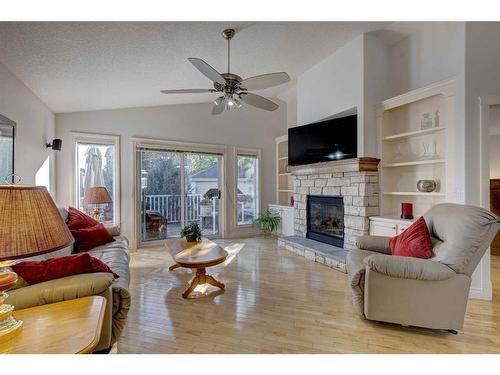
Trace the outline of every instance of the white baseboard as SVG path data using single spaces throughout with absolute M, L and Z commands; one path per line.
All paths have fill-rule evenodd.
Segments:
M 471 288 L 469 294 L 469 298 L 473 299 L 488 300 L 492 300 L 492 287 L 491 283 L 489 283 L 483 288 Z

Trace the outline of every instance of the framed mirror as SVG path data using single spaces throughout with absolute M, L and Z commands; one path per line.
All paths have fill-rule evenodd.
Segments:
M 15 129 L 16 123 L 13 121 L 1 115 L 0 116 L 0 184 L 11 183 L 13 182 L 13 176 L 9 178 L 9 175 L 14 174 L 15 169 L 14 160 L 15 136 Z

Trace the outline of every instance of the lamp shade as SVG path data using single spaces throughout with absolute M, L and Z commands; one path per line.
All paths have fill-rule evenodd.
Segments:
M 65 224 L 53 200 L 45 187 L 14 185 L 0 185 L 0 260 L 14 259 L 46 253 L 64 248 L 71 245 L 74 240 L 68 228 Z
M 111 203 L 112 201 L 111 197 L 110 197 L 109 193 L 105 187 L 91 187 L 86 190 L 84 197 L 83 203 L 86 204 L 100 204 Z

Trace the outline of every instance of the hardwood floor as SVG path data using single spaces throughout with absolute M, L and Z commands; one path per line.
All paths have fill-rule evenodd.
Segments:
M 125 329 L 118 343 L 118 353 L 500 353 L 500 257 L 492 257 L 493 302 L 474 300 L 469 301 L 464 329 L 457 335 L 436 331 L 368 321 L 360 318 L 353 310 L 347 275 L 278 248 L 275 239 L 252 238 L 244 239 L 216 241 L 230 249 L 231 255 L 224 264 L 207 270 L 227 286 L 225 292 L 212 294 L 198 299 L 184 299 L 180 296 L 193 276 L 188 269 L 179 269 L 169 272 L 168 268 L 174 262 L 162 247 L 137 250 L 131 254 L 131 282 L 132 306 Z

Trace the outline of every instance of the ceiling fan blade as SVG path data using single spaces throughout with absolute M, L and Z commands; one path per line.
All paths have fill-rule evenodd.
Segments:
M 191 93 L 207 93 L 216 92 L 216 90 L 214 89 L 176 89 L 172 90 L 162 90 L 159 92 L 166 94 L 172 94 Z
M 207 63 L 203 60 L 198 58 L 189 57 L 188 59 L 198 70 L 212 81 L 223 85 L 227 84 L 223 76 Z
M 251 93 L 242 92 L 240 95 L 241 100 L 247 104 L 251 105 L 255 107 L 269 111 L 273 111 L 280 107 L 278 105 L 272 101 L 264 97 Z
M 280 85 L 290 81 L 290 78 L 288 74 L 284 72 L 278 72 L 276 73 L 265 74 L 247 78 L 242 81 L 240 86 L 248 90 L 258 90 L 272 87 Z
M 224 111 L 225 107 L 225 100 L 221 100 L 218 104 L 215 104 L 212 110 L 212 115 L 218 115 L 222 113 Z

